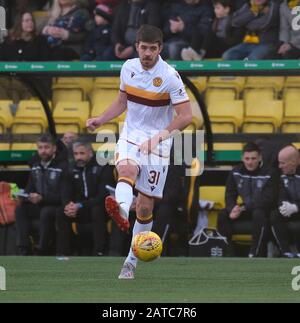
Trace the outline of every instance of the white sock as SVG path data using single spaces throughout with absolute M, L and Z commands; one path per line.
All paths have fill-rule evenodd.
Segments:
M 130 208 L 132 204 L 133 200 L 133 187 L 130 185 L 124 182 L 119 182 L 117 185 L 115 194 L 116 198 L 116 200 L 120 205 L 124 211 L 127 218 L 129 217 Z
M 146 231 L 151 231 L 153 225 L 153 221 L 149 222 L 151 223 L 143 224 L 137 221 L 136 219 L 132 234 L 133 239 L 135 235 L 141 232 Z M 128 256 L 125 261 L 130 263 L 135 267 L 137 266 L 137 262 L 138 260 L 133 253 L 132 249 L 130 247 L 130 250 Z

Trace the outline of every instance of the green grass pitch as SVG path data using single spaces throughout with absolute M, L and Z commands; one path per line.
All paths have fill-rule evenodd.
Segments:
M 300 265 L 300 261 L 280 259 L 242 259 L 170 258 L 162 258 L 151 263 L 140 263 L 136 272 L 136 279 L 132 281 L 121 281 L 117 278 L 123 259 L 119 258 L 72 258 L 68 261 L 59 261 L 54 258 L 32 257 L 0 257 L 0 265 L 6 269 L 7 291 L 0 291 L 0 303 L 5 302 L 75 302 L 120 303 L 145 302 L 172 303 L 233 302 L 300 302 L 300 293 L 292 290 L 292 268 Z

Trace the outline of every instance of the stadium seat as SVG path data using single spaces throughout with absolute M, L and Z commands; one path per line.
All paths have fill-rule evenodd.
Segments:
M 119 90 L 115 89 L 103 89 L 97 88 L 99 89 L 94 89 L 91 94 L 92 112 L 92 116 L 97 115 L 97 116 L 102 113 L 108 108 L 111 103 L 115 101 L 119 93 Z
M 244 117 L 244 102 L 240 100 L 224 100 L 226 101 L 221 101 L 213 103 L 208 106 L 208 111 L 212 124 L 213 130 L 217 133 L 237 133 L 243 121 Z
M 237 98 L 242 91 L 243 91 L 245 84 L 246 78 L 244 77 L 237 77 L 225 76 L 223 77 L 209 77 L 207 85 L 208 90 L 209 89 L 213 88 L 218 89 L 232 89 L 236 92 Z
M 285 104 L 290 101 L 298 101 L 299 103 L 300 97 L 300 93 L 299 88 L 286 88 L 283 93 L 283 99 L 285 103 Z
M 193 117 L 192 124 L 188 126 L 185 130 L 186 133 L 186 131 L 191 132 L 195 132 L 195 131 L 203 128 L 203 119 L 201 111 L 199 106 L 195 98 L 189 89 L 187 89 L 187 93 L 190 99 Z
M 92 118 L 100 116 L 111 104 L 117 97 L 119 93 L 119 90 L 113 89 L 102 89 L 98 88 L 100 89 L 94 89 L 94 90 L 91 95 L 92 109 L 91 116 Z M 125 111 L 120 117 L 116 118 L 109 123 L 104 126 L 96 131 L 97 132 L 101 131 L 105 133 L 106 130 L 109 130 L 115 132 L 113 133 L 118 133 L 119 129 L 119 125 L 118 127 L 119 122 L 124 122 L 126 113 Z
M 300 116 L 299 101 L 297 100 L 291 101 L 289 100 L 285 102 L 285 106 L 284 117 L 281 128 L 282 133 L 299 133 L 300 131 Z
M 8 143 L 0 143 L 0 151 L 9 151 L 10 149 L 10 144 Z
M 284 86 L 284 88 L 300 88 L 300 77 L 298 76 L 288 76 L 286 79 Z
M 254 104 L 246 104 L 246 116 L 243 125 L 243 132 L 248 133 L 272 133 L 277 132 L 281 125 L 283 117 L 283 101 L 278 101 L 272 100 L 274 101 L 258 101 Z
M 205 101 L 207 105 L 209 105 L 215 102 L 224 101 L 231 101 L 237 99 L 237 97 L 236 93 L 234 89 L 219 89 L 211 88 L 213 89 L 208 89 L 206 90 Z
M 199 194 L 200 200 L 206 200 L 215 202 L 215 204 L 213 210 L 209 211 L 208 220 L 209 220 L 209 224 L 208 224 L 210 228 L 216 228 L 217 226 L 217 218 L 218 214 L 221 210 L 225 208 L 225 187 L 223 186 L 202 186 L 201 188 L 200 186 Z
M 16 134 L 20 134 L 24 133 L 28 134 L 41 133 L 46 131 L 48 124 L 47 118 L 42 105 L 40 101 L 25 100 L 19 102 L 18 108 L 14 119 L 12 125 L 12 133 Z
M 84 101 L 86 98 L 87 92 L 86 94 L 84 86 L 77 80 L 80 78 L 57 78 L 55 83 L 53 83 L 52 88 L 52 103 L 54 107 L 56 106 L 59 101 L 64 101 L 68 100 L 70 102 L 77 102 Z
M 86 101 L 82 102 L 70 102 L 62 101 L 57 104 L 54 110 L 53 116 L 56 124 L 58 133 L 65 133 L 66 131 L 83 132 L 86 126 L 86 122 L 89 117 L 90 110 L 89 106 L 89 102 Z
M 55 88 L 61 88 L 74 89 L 78 88 L 82 90 L 85 99 L 87 98 L 87 94 L 92 91 L 94 84 L 94 78 L 90 77 L 58 77 L 54 85 Z
M 192 81 L 192 82 L 196 87 L 200 93 L 200 94 L 204 92 L 206 90 L 207 84 L 207 77 L 202 77 L 202 76 L 200 77 L 189 77 L 190 81 Z
M 246 105 L 254 105 L 258 102 L 263 101 L 269 101 L 274 100 L 276 99 L 276 95 L 274 93 L 273 89 L 265 89 L 261 88 L 263 89 L 248 89 L 244 91 L 244 101 Z
M 8 128 L 10 128 L 13 121 L 13 117 L 11 111 L 11 104 L 13 104 L 13 102 L 9 100 L 0 100 L 0 133 L 4 133 L 6 132 Z
M 276 99 L 278 97 L 278 93 L 281 92 L 285 84 L 285 77 L 264 77 L 258 76 L 260 77 L 247 77 L 246 83 L 245 85 L 245 89 L 266 89 L 268 88 L 273 90 Z
M 119 90 L 120 86 L 120 78 L 118 77 L 98 77 L 94 79 L 94 89 L 112 89 Z

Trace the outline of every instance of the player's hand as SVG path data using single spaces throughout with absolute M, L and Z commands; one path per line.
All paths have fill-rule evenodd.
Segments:
M 140 146 L 139 150 L 142 154 L 147 155 L 151 154 L 157 147 L 160 141 L 159 142 L 159 138 L 155 137 L 145 142 L 141 145 Z
M 101 122 L 100 118 L 91 118 L 93 119 L 88 119 L 86 123 L 86 125 L 87 129 L 91 132 L 93 132 L 98 128 L 102 126 L 102 122 Z

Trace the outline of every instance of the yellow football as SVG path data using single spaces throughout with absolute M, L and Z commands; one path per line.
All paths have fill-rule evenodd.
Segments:
M 134 254 L 139 260 L 147 262 L 152 261 L 159 257 L 161 255 L 163 247 L 162 242 L 159 236 L 155 233 L 151 231 L 144 231 L 146 232 L 141 232 L 134 236 L 131 247 Z

